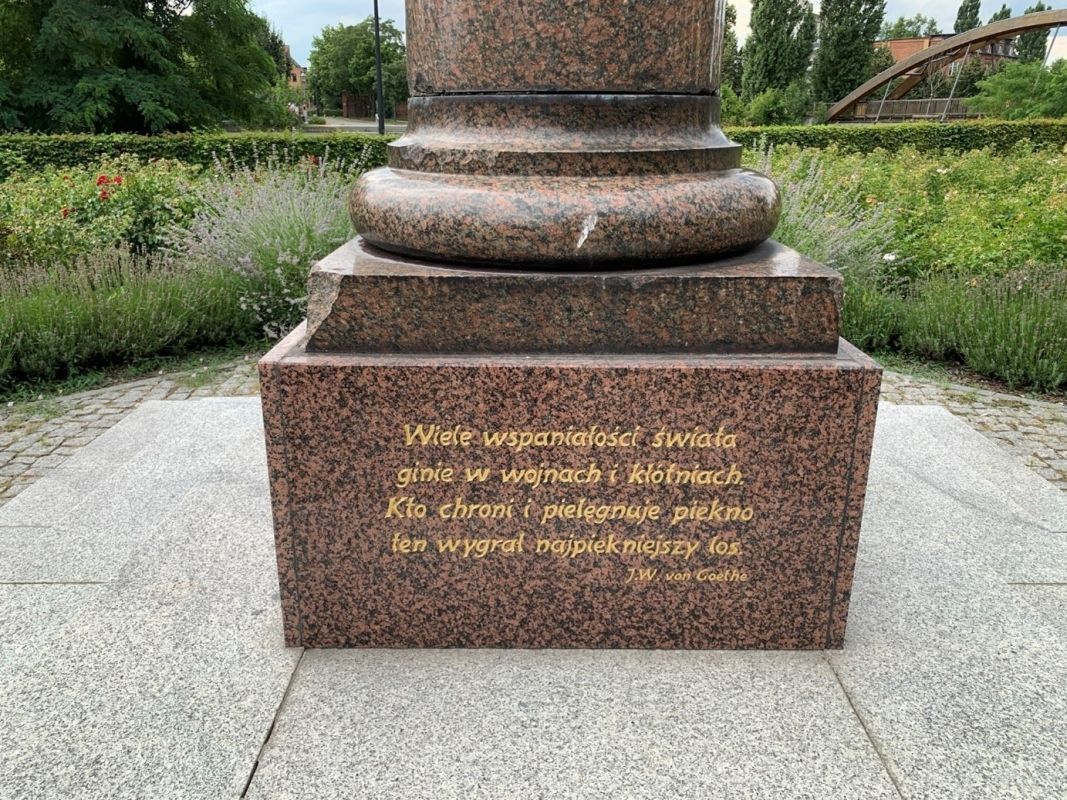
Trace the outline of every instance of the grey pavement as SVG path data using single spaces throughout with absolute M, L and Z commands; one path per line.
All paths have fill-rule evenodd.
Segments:
M 0 509 L 0 798 L 656 798 L 723 796 L 753 798 L 1064 798 L 1067 786 L 1067 495 L 942 407 L 881 406 L 846 647 L 833 653 L 546 651 L 303 651 L 283 648 L 258 400 L 250 398 L 143 402 Z
M 333 117 L 324 117 L 325 123 L 320 125 L 305 125 L 300 130 L 305 133 L 316 133 L 329 134 L 343 132 L 375 133 L 379 132 L 376 119 Z M 405 121 L 387 121 L 385 127 L 386 134 L 400 134 L 406 131 L 407 125 Z

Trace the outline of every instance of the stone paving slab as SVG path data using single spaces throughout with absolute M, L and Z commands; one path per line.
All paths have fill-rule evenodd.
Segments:
M 238 584 L 174 582 L 151 585 L 0 585 L 0 797 L 33 800 L 99 800 L 103 798 L 240 798 L 300 654 L 279 647 L 280 616 L 273 593 Z
M 1067 796 L 1067 643 L 1064 628 L 1049 617 L 1065 615 L 1067 527 L 1050 531 L 1034 521 L 1022 528 L 1014 515 L 1022 506 L 1005 509 L 1005 493 L 1016 492 L 1030 516 L 1043 522 L 1067 520 L 1067 499 L 941 408 L 885 408 L 877 433 L 846 648 L 828 656 L 905 798 L 1057 798 Z M 940 435 L 924 440 L 915 433 L 920 430 Z
M 657 800 L 699 797 L 893 799 L 899 797 L 833 674 L 820 654 L 807 653 L 582 651 L 308 651 L 247 797 L 257 800 L 340 798 L 426 800 L 495 800 L 499 798 L 646 798 Z
M 0 798 L 237 798 L 244 791 L 260 748 L 269 731 L 301 652 L 282 648 L 272 533 L 258 401 L 227 400 L 144 405 L 0 511 L 0 753 Z
M 463 797 L 673 798 L 722 795 L 752 798 L 1063 798 L 1067 792 L 1067 591 L 1067 528 L 1062 528 L 1067 498 L 944 409 L 882 405 L 846 648 L 836 653 L 710 653 L 434 651 L 301 651 L 282 647 L 258 400 L 146 402 L 0 510 L 0 704 L 0 798 L 434 798 Z

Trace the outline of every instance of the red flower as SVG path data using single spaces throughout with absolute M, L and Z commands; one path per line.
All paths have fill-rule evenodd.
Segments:
M 309 161 L 312 165 L 319 165 L 321 159 L 317 155 L 311 154 L 307 156 Z
M 105 189 L 101 191 L 99 196 L 101 201 L 105 201 L 109 199 L 110 195 L 109 191 Z
M 120 175 L 116 175 L 113 179 L 113 183 L 116 185 L 122 185 L 123 181 L 123 177 Z
M 101 186 L 110 183 L 110 178 L 106 175 L 100 175 L 97 180 L 96 183 L 97 186 Z
M 61 211 L 61 215 L 64 219 L 68 218 L 69 214 L 69 209 L 68 207 L 64 207 Z

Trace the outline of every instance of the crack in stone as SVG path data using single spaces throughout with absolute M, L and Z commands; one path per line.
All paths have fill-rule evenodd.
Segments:
M 302 648 L 291 673 L 290 677 L 277 708 L 273 716 L 267 732 L 254 761 L 244 787 L 238 798 L 245 798 L 250 790 L 263 755 L 271 739 L 289 696 L 303 658 L 307 651 Z
M 947 498 L 975 511 L 987 516 L 1025 526 L 1033 526 L 1045 533 L 1052 534 L 1065 533 L 1047 527 L 1039 522 L 1008 513 L 1001 512 L 980 504 L 974 500 L 959 496 L 942 485 L 932 480 L 924 474 L 909 467 L 907 463 L 894 459 L 894 466 L 900 467 L 913 479 L 940 493 Z
M 885 771 L 901 800 L 906 800 L 899 778 L 895 773 L 888 757 L 883 751 L 881 744 L 872 732 L 867 723 L 859 712 L 840 675 L 826 654 L 822 654 L 823 659 L 832 672 L 854 715 L 859 723 Z

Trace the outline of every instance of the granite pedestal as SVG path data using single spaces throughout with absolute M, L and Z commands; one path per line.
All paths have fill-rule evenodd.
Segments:
M 314 268 L 308 323 L 284 340 L 260 364 L 287 643 L 318 647 L 836 648 L 843 642 L 881 370 L 838 336 L 841 277 L 772 242 L 734 260 L 644 271 L 534 273 L 454 269 L 386 256 L 356 241 Z

